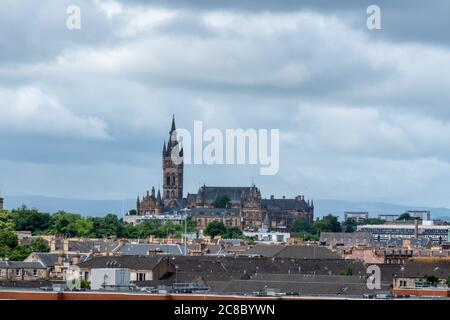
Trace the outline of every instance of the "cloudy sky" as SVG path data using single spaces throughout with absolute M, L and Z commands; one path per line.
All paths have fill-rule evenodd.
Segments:
M 280 170 L 276 176 L 259 176 L 259 166 L 186 166 L 185 171 L 185 191 L 195 192 L 200 185 L 249 185 L 253 181 L 261 187 L 264 196 L 304 194 L 308 198 L 395 202 L 402 204 L 450 207 L 450 17 L 450 4 L 447 0 L 423 1 L 305 1 L 187 0 L 155 1 L 1 0 L 0 17 L 0 187 L 5 195 L 39 195 L 86 199 L 113 199 L 132 198 L 150 188 L 161 184 L 161 152 L 163 140 L 167 139 L 171 118 L 175 114 L 178 126 L 192 130 L 194 120 L 201 120 L 209 128 L 279 128 L 281 133 Z M 366 25 L 367 7 L 374 3 L 380 5 L 382 29 L 369 31 Z M 66 29 L 67 7 L 73 3 L 81 8 L 81 30 Z

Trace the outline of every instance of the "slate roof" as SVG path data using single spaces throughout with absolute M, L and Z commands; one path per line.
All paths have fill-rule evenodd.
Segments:
M 309 259 L 341 259 L 341 257 L 337 254 L 325 247 L 317 246 L 286 246 L 283 250 L 276 255 L 276 257 L 281 258 Z
M 305 201 L 298 201 L 295 199 L 262 199 L 261 202 L 262 207 L 267 209 L 268 211 L 273 212 L 278 212 L 288 210 L 294 210 L 303 211 L 307 212 L 311 209 Z
M 0 287 L 5 288 L 33 288 L 52 287 L 53 283 L 47 280 L 31 281 L 27 281 L 24 280 L 20 281 L 0 281 Z
M 354 260 L 332 259 L 305 259 L 283 258 L 268 258 L 258 257 L 254 258 L 244 257 L 201 256 L 197 257 L 182 256 L 171 258 L 172 265 L 177 265 L 178 275 L 187 274 L 192 278 L 200 276 L 210 280 L 240 279 L 246 275 L 250 276 L 261 273 L 276 274 L 293 274 L 338 275 L 348 268 L 352 269 L 354 275 L 366 275 L 366 268 L 362 262 Z
M 312 277 L 303 279 L 305 280 L 300 282 L 292 279 L 284 281 L 262 280 L 234 280 L 227 282 L 211 282 L 206 283 L 211 287 L 210 291 L 215 293 L 230 294 L 252 294 L 256 292 L 262 292 L 268 288 L 274 289 L 282 293 L 298 295 L 311 295 L 315 296 L 319 295 L 334 296 L 349 296 L 360 297 L 365 294 L 389 293 L 389 285 L 382 285 L 382 290 L 369 290 L 364 279 L 356 283 L 353 277 L 349 277 L 338 282 L 330 281 L 333 277 L 322 279 Z
M 199 194 L 203 197 L 203 201 L 208 203 L 209 202 L 213 202 L 220 196 L 228 196 L 232 203 L 240 203 L 243 196 L 247 195 L 250 191 L 251 187 L 233 187 L 211 186 L 204 186 L 199 190 Z
M 118 254 L 127 255 L 141 255 L 143 256 L 148 255 L 149 251 L 155 252 L 162 251 L 163 254 L 174 255 L 184 255 L 185 251 L 184 250 L 184 246 L 179 245 L 175 244 L 124 244 L 117 252 Z
M 194 208 L 189 211 L 190 215 L 195 217 L 204 216 L 229 216 L 238 217 L 240 214 L 240 209 L 236 208 L 227 209 L 219 208 Z
M 257 255 L 265 257 L 291 258 L 302 259 L 342 259 L 338 254 L 334 253 L 325 247 L 317 246 L 293 246 L 271 245 L 257 245 L 243 252 L 244 255 Z
M 274 257 L 284 249 L 284 246 L 272 245 L 257 245 L 253 247 L 252 247 L 247 250 L 243 252 L 243 254 L 248 255 L 256 255 L 266 257 Z
M 42 264 L 38 262 L 34 262 L 14 261 L 0 261 L 0 269 L 46 269 L 46 267 Z
M 433 260 L 428 261 L 426 260 L 408 260 L 400 271 L 398 275 L 400 277 L 421 278 L 426 275 L 433 275 L 441 279 L 447 279 L 450 274 L 450 260 L 445 260 L 441 261 Z
M 98 240 L 82 239 L 81 241 L 77 241 L 73 240 L 69 241 L 69 247 L 70 251 L 74 251 L 82 253 L 88 253 L 92 252 L 97 253 L 111 252 L 120 245 L 120 242 L 115 240 Z
M 91 239 L 85 238 L 87 239 L 76 239 L 78 240 L 70 239 L 69 242 L 69 251 L 73 251 L 83 253 L 92 253 L 90 252 L 98 253 L 111 252 L 121 244 L 118 240 L 102 239 Z M 58 237 L 55 241 L 55 250 L 62 250 L 64 245 L 63 244 L 63 240 Z
M 117 256 L 113 257 L 103 256 L 93 257 L 88 260 L 81 262 L 78 266 L 83 269 L 102 268 L 127 268 L 133 270 L 152 270 L 164 259 L 163 257 L 141 256 Z
M 371 234 L 367 232 L 355 232 L 351 233 L 339 232 L 322 232 L 320 236 L 320 242 L 326 245 L 334 245 L 341 244 L 346 246 L 365 245 L 370 245 L 374 242 Z
M 39 252 L 34 252 L 36 253 L 32 253 L 44 266 L 49 267 L 54 267 L 57 262 L 59 254 L 60 253 Z M 70 260 L 78 254 L 71 254 L 65 253 L 64 256 L 65 260 Z M 87 256 L 87 255 L 80 254 L 80 261 L 86 260 Z

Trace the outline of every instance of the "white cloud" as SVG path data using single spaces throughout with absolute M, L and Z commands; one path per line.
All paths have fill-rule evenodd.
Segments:
M 294 117 L 298 130 L 288 132 L 286 136 L 288 140 L 309 149 L 352 155 L 369 156 L 387 158 L 421 158 L 438 157 L 450 162 L 450 139 L 450 121 L 445 121 L 428 116 L 412 113 L 406 114 L 400 111 L 381 109 L 371 107 L 363 108 L 311 105 L 301 105 Z
M 19 88 L 14 90 L 6 89 L 0 89 L 0 108 L 1 112 L 0 123 L 0 130 L 8 133 L 13 132 L 20 134 L 26 133 L 59 136 L 68 136 L 95 139 L 111 139 L 107 132 L 107 124 L 97 117 L 77 115 L 65 108 L 56 97 L 46 94 L 36 87 L 29 86 Z

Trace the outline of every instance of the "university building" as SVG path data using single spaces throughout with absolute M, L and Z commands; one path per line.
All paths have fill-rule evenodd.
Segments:
M 296 219 L 303 218 L 312 223 L 314 212 L 314 203 L 306 200 L 302 194 L 292 199 L 271 197 L 267 199 L 262 198 L 260 189 L 256 185 L 232 187 L 202 185 L 196 193 L 188 193 L 184 198 L 183 187 L 183 181 L 184 166 L 183 162 L 177 164 L 172 161 L 172 155 L 183 157 L 183 150 L 177 140 L 175 120 L 173 117 L 169 136 L 169 140 L 163 144 L 162 157 L 162 163 L 163 179 L 162 190 L 156 190 L 154 186 L 141 197 L 137 197 L 136 212 L 138 216 L 150 216 L 174 214 L 184 210 L 196 220 L 198 226 L 205 227 L 210 221 L 221 221 L 230 226 L 236 226 L 242 229 L 258 229 L 262 227 L 263 221 L 268 222 L 270 230 L 281 231 L 289 230 Z M 215 208 L 216 200 L 224 197 L 229 200 L 227 208 Z M 130 220 L 136 221 L 137 219 L 125 216 L 125 221 Z

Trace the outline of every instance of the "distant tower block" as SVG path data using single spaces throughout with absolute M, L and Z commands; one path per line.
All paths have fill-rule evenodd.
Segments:
M 3 210 L 4 208 L 4 201 L 3 197 L 0 197 L 0 210 Z

